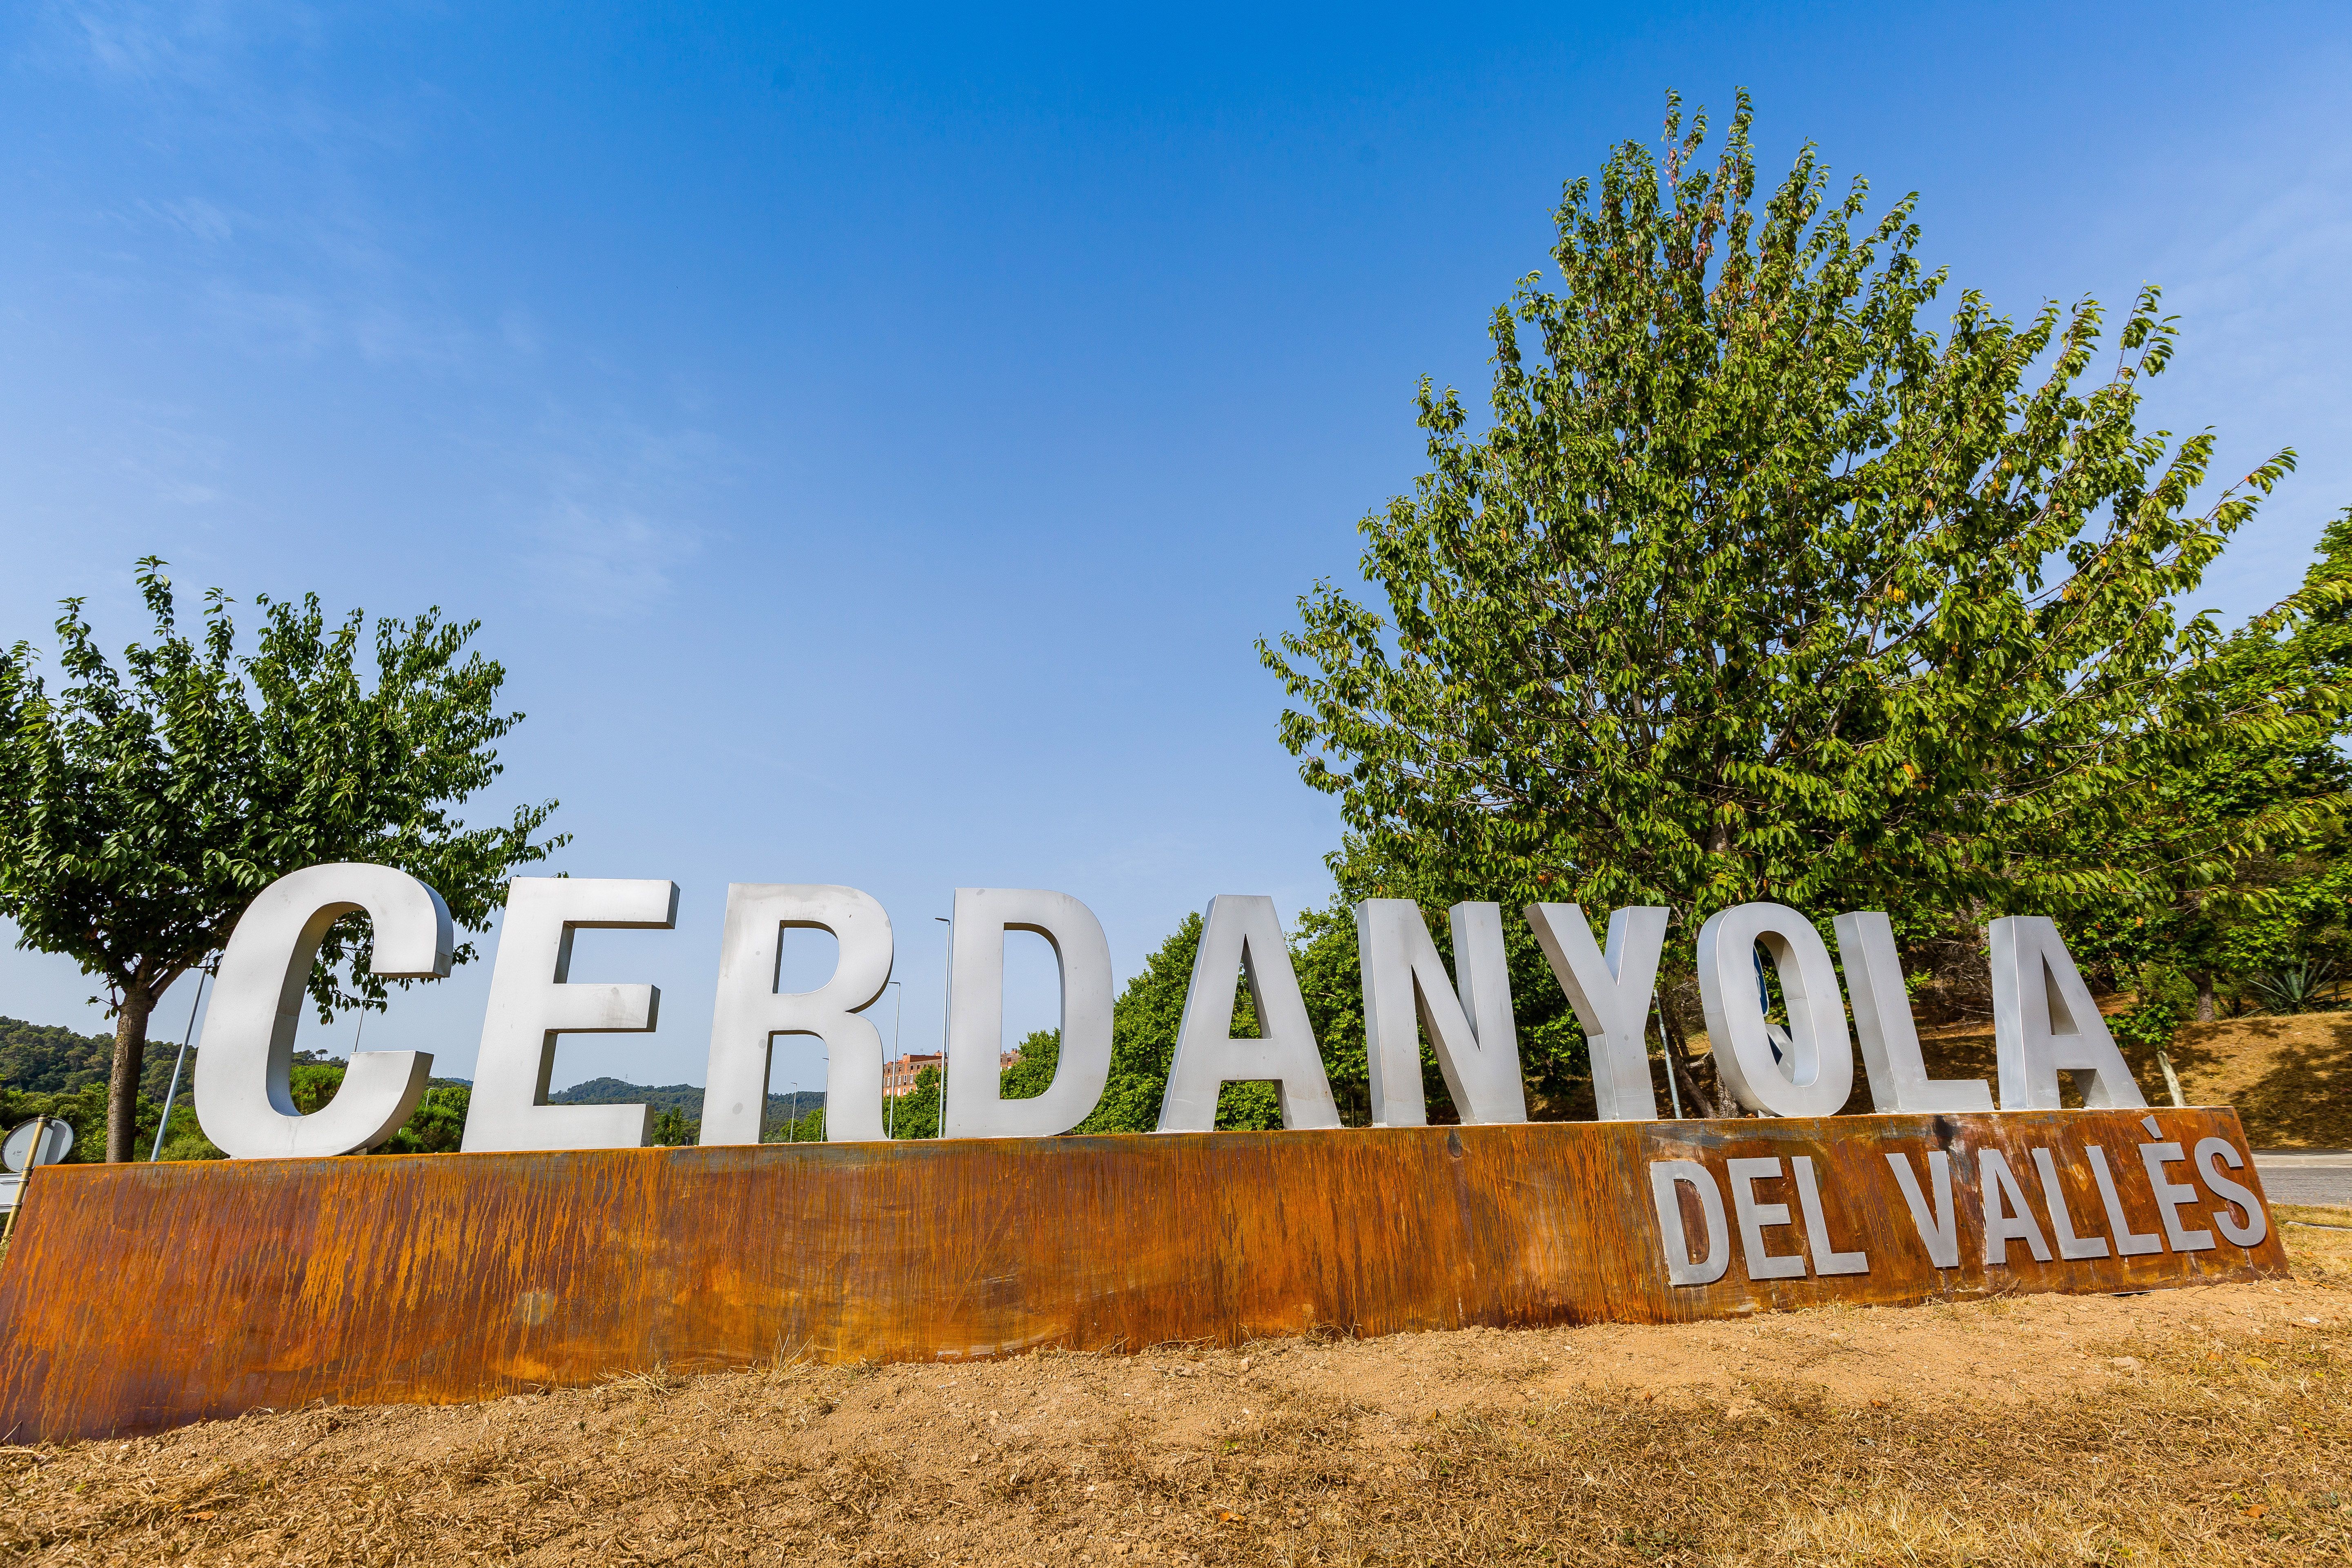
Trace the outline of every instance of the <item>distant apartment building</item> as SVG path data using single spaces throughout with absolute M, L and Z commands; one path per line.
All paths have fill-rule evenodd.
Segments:
M 927 1068 L 943 1068 L 943 1054 L 933 1053 L 909 1055 L 887 1062 L 885 1066 L 884 1097 L 893 1099 L 901 1097 L 914 1089 L 922 1071 Z M 1021 1052 L 1017 1048 L 1002 1052 L 1000 1058 L 1000 1070 L 1008 1069 L 1020 1060 Z
M 899 1098 L 911 1091 L 916 1086 L 921 1071 L 926 1068 L 940 1068 L 943 1062 L 943 1055 L 935 1053 L 925 1055 L 908 1055 L 886 1063 L 883 1093 L 886 1098 Z

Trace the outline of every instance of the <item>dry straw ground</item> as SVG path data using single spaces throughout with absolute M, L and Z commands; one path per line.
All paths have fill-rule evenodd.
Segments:
M 0 1450 L 0 1557 L 20 1563 L 2340 1563 L 2352 1559 L 2352 1210 L 2282 1210 L 2297 1279 L 2121 1298 L 2019 1298 L 1904 1310 L 1826 1310 L 1696 1326 L 1458 1332 L 1104 1357 L 1049 1354 L 989 1364 L 862 1367 L 790 1365 L 689 1379 L 646 1375 L 480 1405 L 262 1412 L 142 1440 Z

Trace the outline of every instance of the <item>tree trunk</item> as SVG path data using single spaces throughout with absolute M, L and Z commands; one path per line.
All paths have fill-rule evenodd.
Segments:
M 121 989 L 113 1056 L 110 1068 L 106 1142 L 108 1163 L 125 1163 L 136 1159 L 137 1110 L 148 1025 L 155 997 L 142 986 L 126 985 Z
M 2193 976 L 2197 990 L 2195 1020 L 2201 1023 L 2214 1022 L 2217 1016 L 2214 978 L 2211 970 L 2200 970 Z
M 1687 1064 L 1681 1031 L 1662 999 L 1658 1012 L 1670 1068 L 1690 1105 L 1703 1119 L 1716 1119 L 1720 1113 L 1714 1100 L 1700 1088 Z
M 1675 1074 L 1684 1097 L 1703 1118 L 1715 1120 L 1719 1114 L 1717 1109 L 1701 1089 L 1685 1064 L 1678 1055 L 1670 1057 L 1671 1070 Z

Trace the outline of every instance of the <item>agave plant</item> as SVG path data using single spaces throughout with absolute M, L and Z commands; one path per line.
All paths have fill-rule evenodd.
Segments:
M 2330 963 L 2303 959 L 2266 974 L 2249 977 L 2249 986 L 2273 1013 L 2290 1013 L 2309 1010 L 2318 1005 L 2324 992 L 2332 994 L 2336 977 L 2336 966 Z

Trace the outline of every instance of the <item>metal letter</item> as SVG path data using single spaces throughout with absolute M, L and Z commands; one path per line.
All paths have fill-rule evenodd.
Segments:
M 1931 1210 L 1906 1155 L 1888 1152 L 1887 1159 L 1908 1205 L 1916 1227 L 1934 1264 L 1938 1269 L 1956 1268 L 1959 1263 L 1957 1223 L 1949 1155 L 1937 1149 L 1926 1154 L 1934 1191 L 1935 1203 Z
M 1069 895 L 1045 891 L 964 889 L 956 891 L 953 915 L 946 1071 L 940 1137 L 1035 1137 L 1058 1135 L 1086 1121 L 1099 1102 L 1112 1059 L 1112 972 L 1107 940 L 1097 918 Z M 1002 1098 L 1003 937 L 1008 929 L 1044 936 L 1055 954 L 1061 981 L 1060 1047 L 1055 1078 L 1040 1096 L 1008 1100 Z
M 1858 1040 L 1875 1110 L 1881 1113 L 1991 1111 L 1994 1108 L 1990 1087 L 1982 1079 L 1936 1079 L 1927 1075 L 1888 917 L 1882 911 L 1857 911 L 1837 915 L 1833 922 Z
M 1791 1223 L 1790 1207 L 1783 1204 L 1760 1204 L 1755 1198 L 1751 1184 L 1759 1179 L 1781 1179 L 1785 1173 L 1778 1158 L 1747 1158 L 1727 1160 L 1727 1168 L 1749 1279 L 1803 1278 L 1807 1272 L 1804 1257 L 1770 1255 L 1761 1231 L 1766 1226 L 1786 1226 Z
M 2244 1248 L 2258 1246 L 2267 1237 L 2268 1217 L 2260 1199 L 2249 1188 L 2221 1174 L 2216 1161 L 2224 1161 L 2233 1169 L 2242 1169 L 2245 1161 L 2227 1140 L 2212 1136 L 2199 1142 L 2194 1151 L 2192 1167 L 2218 1198 L 2246 1212 L 2249 1223 L 2240 1226 L 2231 1209 L 2211 1212 L 2216 1226 L 2231 1243 Z
M 1209 902 L 1158 1123 L 1160 1131 L 1213 1131 L 1221 1088 L 1227 1081 L 1275 1081 L 1286 1129 L 1338 1128 L 1340 1122 L 1272 900 L 1265 896 L 1218 895 Z M 1232 1038 L 1233 991 L 1237 969 L 1246 979 L 1263 1037 Z
M 1458 1000 L 1415 902 L 1405 900 L 1366 900 L 1356 906 L 1373 1126 L 1423 1126 L 1427 1119 L 1421 1069 L 1420 1037 L 1424 1030 L 1464 1123 L 1522 1122 L 1528 1120 L 1509 991 L 1499 905 L 1460 902 L 1450 910 L 1455 960 L 1461 977 Z
M 2188 1158 L 2178 1142 L 2153 1142 L 2137 1146 L 2157 1204 L 2159 1218 L 2173 1251 L 2187 1252 L 2212 1249 L 2217 1245 L 2210 1231 L 2183 1229 L 2176 1211 L 2182 1205 L 2196 1201 L 2198 1194 L 2193 1186 L 2171 1183 L 2163 1174 L 2163 1164 Z
M 2074 1228 L 2071 1212 L 2064 1196 L 2052 1152 L 2047 1148 L 2036 1147 L 2031 1152 L 2039 1173 L 2060 1257 L 2066 1259 L 2101 1258 L 2109 1256 L 2109 1247 L 2105 1238 L 2078 1237 Z
M 2059 1072 L 2089 1073 L 2083 1098 L 2087 1108 L 2140 1108 L 2147 1104 L 2053 923 L 2045 917 L 2009 917 L 1993 921 L 1989 928 L 2000 1110 L 2056 1110 L 2060 1108 Z
M 2102 1148 L 2095 1145 L 2085 1146 L 2085 1156 L 2092 1167 L 2118 1258 L 2160 1253 L 2163 1249 L 2161 1239 L 2157 1235 L 2136 1233 L 2130 1230 L 2113 1176 Z
M 574 932 L 580 929 L 672 929 L 678 894 L 674 881 L 532 877 L 510 881 L 461 1150 L 474 1152 L 643 1146 L 648 1135 L 652 1112 L 647 1105 L 556 1106 L 546 1103 L 557 1038 L 562 1033 L 648 1032 L 657 1024 L 658 989 L 647 984 L 568 984 Z
M 385 977 L 439 977 L 449 973 L 454 942 L 451 916 L 437 891 L 396 868 L 362 863 L 330 863 L 297 869 L 263 889 L 240 917 L 224 951 L 197 1056 L 192 1096 L 205 1134 L 233 1158 L 333 1157 L 382 1142 L 409 1119 L 426 1090 L 433 1058 L 428 1052 L 354 1052 L 334 1099 L 314 1114 L 301 1114 L 290 1096 L 292 1048 L 316 955 L 332 924 L 347 913 L 366 912 L 373 924 L 372 973 Z
M 1779 1116 L 1827 1116 L 1838 1112 L 1852 1090 L 1853 1058 L 1837 978 L 1824 944 L 1802 914 L 1781 904 L 1748 903 L 1718 912 L 1703 926 L 1698 943 L 1697 964 L 1705 1016 L 1717 1070 L 1741 1103 L 1761 1113 Z M 1752 949 L 1763 944 L 1779 973 L 1790 1019 L 1790 1061 L 1777 1063 L 1757 988 Z
M 825 1141 L 879 1141 L 885 1137 L 882 1116 L 883 1044 L 875 1024 L 861 1016 L 887 985 L 893 963 L 893 932 L 887 914 L 876 900 L 855 889 L 826 885 L 732 884 L 729 887 L 699 1143 L 753 1144 L 761 1140 L 770 1082 L 773 1039 L 780 1035 L 814 1036 L 826 1047 Z M 822 930 L 834 935 L 839 947 L 835 969 L 823 986 L 805 993 L 780 994 L 777 990 L 783 929 Z
M 1524 912 L 1588 1039 L 1599 1121 L 1655 1121 L 1656 1100 L 1646 1048 L 1647 1024 L 1669 910 L 1660 907 L 1629 907 L 1611 912 L 1605 956 L 1596 945 L 1580 906 L 1570 904 L 1531 904 Z
M 1729 1239 L 1720 1192 L 1711 1173 L 1699 1163 L 1684 1160 L 1651 1161 L 1649 1174 L 1671 1284 L 1677 1287 L 1712 1284 L 1723 1278 L 1729 1264 Z M 1704 1259 L 1694 1264 L 1675 1189 L 1676 1184 L 1690 1185 L 1698 1195 L 1707 1232 L 1707 1250 Z
M 1979 1172 L 1983 1210 L 1984 1234 L 1983 1258 L 1985 1264 L 2006 1266 L 2006 1247 L 2010 1239 L 2024 1239 L 2036 1261 L 2050 1262 L 2053 1256 L 2033 1217 L 2028 1201 L 2004 1155 L 1999 1149 L 1986 1148 L 1979 1151 Z
M 1811 1156 L 1793 1156 L 1790 1163 L 1797 1181 L 1801 1211 L 1805 1223 L 1808 1245 L 1816 1275 L 1862 1274 L 1870 1271 L 1866 1253 L 1861 1250 L 1837 1251 L 1830 1236 L 1815 1171 Z

